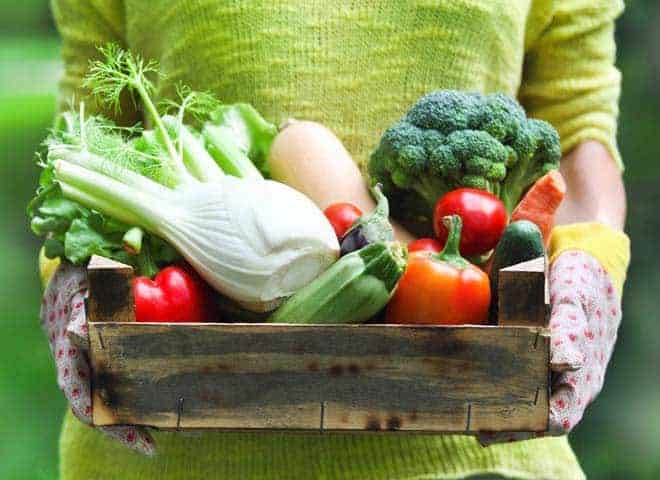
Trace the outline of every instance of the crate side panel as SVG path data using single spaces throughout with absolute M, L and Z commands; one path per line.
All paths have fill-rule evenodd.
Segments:
M 357 326 L 302 326 L 209 324 L 201 325 L 103 323 L 91 324 L 95 424 L 129 423 L 161 427 L 247 429 L 464 431 L 483 429 L 545 430 L 547 420 L 547 403 L 539 402 L 539 390 L 547 389 L 547 337 L 535 329 L 519 328 Z

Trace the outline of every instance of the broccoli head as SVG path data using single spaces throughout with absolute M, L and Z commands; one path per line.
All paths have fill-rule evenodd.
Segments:
M 500 93 L 485 95 L 477 93 L 445 90 L 434 92 L 423 97 L 411 108 L 403 118 L 386 130 L 370 158 L 368 170 L 373 184 L 380 183 L 385 194 L 390 197 L 393 216 L 414 232 L 420 234 L 429 233 L 433 208 L 438 198 L 447 192 L 460 187 L 470 187 L 486 190 L 500 197 L 510 213 L 528 187 L 548 171 L 558 167 L 561 154 L 558 134 L 551 125 L 540 120 L 528 119 L 524 110 L 515 99 Z

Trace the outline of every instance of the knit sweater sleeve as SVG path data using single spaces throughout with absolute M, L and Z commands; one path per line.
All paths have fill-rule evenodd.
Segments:
M 125 47 L 125 15 L 124 0 L 51 0 L 53 14 L 55 22 L 62 39 L 62 56 L 64 63 L 64 72 L 59 84 L 58 110 L 66 109 L 84 99 L 87 111 L 99 113 L 111 118 L 122 124 L 135 123 L 139 118 L 137 110 L 128 98 L 122 98 L 121 112 L 110 111 L 100 106 L 91 96 L 89 91 L 83 87 L 83 81 L 91 60 L 100 58 L 98 48 L 112 42 Z
M 566 153 L 584 140 L 597 140 L 607 148 L 619 167 L 623 167 L 616 141 L 616 134 L 621 75 L 614 63 L 615 57 L 614 22 L 623 9 L 623 0 L 556 0 L 552 2 L 536 2 L 535 6 L 543 3 L 542 8 L 533 9 L 528 20 L 527 46 L 519 97 L 530 116 L 546 120 L 554 125 L 562 138 L 562 151 Z

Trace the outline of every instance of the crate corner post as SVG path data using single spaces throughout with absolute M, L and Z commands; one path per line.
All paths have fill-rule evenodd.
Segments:
M 90 260 L 87 267 L 89 291 L 87 301 L 87 313 L 89 329 L 89 350 L 91 373 L 92 424 L 98 426 L 111 425 L 115 424 L 115 413 L 104 398 L 103 390 L 99 388 L 103 374 L 103 365 L 109 361 L 110 355 L 106 348 L 103 336 L 106 323 L 127 322 L 135 322 L 134 303 L 132 288 L 132 283 L 134 276 L 134 269 L 130 266 L 95 254 Z
M 499 272 L 497 290 L 498 288 L 498 326 L 514 326 L 547 327 L 549 319 L 549 299 L 546 274 L 547 266 L 546 256 L 542 256 L 537 258 L 501 269 Z
M 548 329 L 550 313 L 548 281 L 548 270 L 547 257 L 544 255 L 528 261 L 523 262 L 501 269 L 498 278 L 498 315 L 497 322 L 499 326 L 516 327 L 524 327 L 536 331 L 533 349 L 543 353 L 538 359 L 546 364 L 547 374 L 544 381 L 538 385 L 534 399 L 534 405 L 542 405 L 537 411 L 537 421 L 535 427 L 529 429 L 536 431 L 547 431 L 548 425 L 550 390 L 550 334 Z
M 135 321 L 134 306 L 134 300 L 132 290 L 132 281 L 134 277 L 133 267 L 95 254 L 90 260 L 87 268 L 88 274 L 89 292 L 87 306 L 88 318 L 90 322 L 130 322 Z

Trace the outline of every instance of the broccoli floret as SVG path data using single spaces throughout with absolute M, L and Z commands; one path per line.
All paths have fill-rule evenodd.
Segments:
M 558 168 L 560 149 L 558 134 L 548 123 L 527 118 L 524 110 L 512 97 L 499 93 L 488 95 L 455 91 L 437 91 L 422 97 L 402 119 L 387 129 L 369 161 L 368 168 L 372 183 L 382 183 L 383 191 L 390 197 L 393 216 L 417 233 L 427 233 L 433 208 L 438 198 L 448 191 L 461 187 L 469 187 L 488 190 L 501 198 L 510 213 L 527 188 L 538 178 L 550 170 Z
M 422 129 L 432 129 L 446 135 L 454 131 L 468 128 L 471 120 L 478 112 L 480 101 L 477 94 L 454 91 L 437 91 L 422 97 L 407 113 L 405 121 Z
M 517 162 L 509 168 L 501 190 L 500 196 L 509 213 L 514 209 L 523 193 L 539 178 L 550 171 L 558 168 L 561 155 L 560 141 L 556 130 L 548 123 L 540 120 L 530 119 L 528 123 L 528 131 L 533 139 L 536 148 L 531 153 L 527 152 L 520 156 Z
M 478 113 L 474 116 L 470 126 L 476 130 L 482 130 L 486 132 L 499 142 L 506 143 L 516 136 L 520 128 L 525 123 L 526 117 L 525 113 L 521 106 L 513 99 L 503 94 L 498 93 L 483 97 L 483 101 L 478 109 Z

